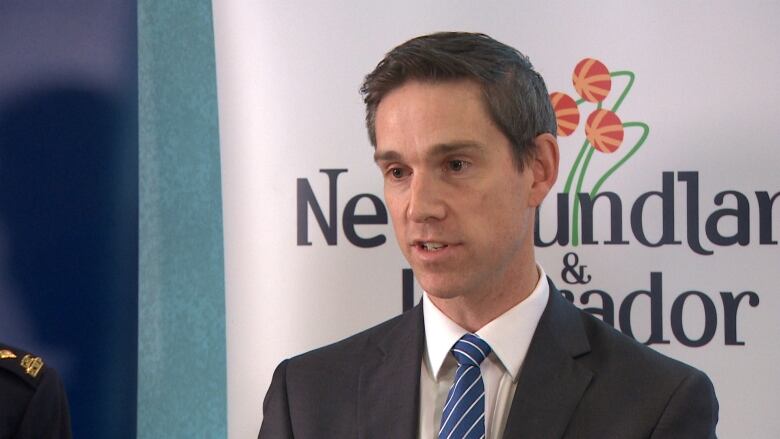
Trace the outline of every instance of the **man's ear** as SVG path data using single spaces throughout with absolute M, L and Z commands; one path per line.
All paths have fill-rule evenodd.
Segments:
M 544 133 L 537 136 L 534 140 L 535 150 L 528 167 L 528 171 L 532 173 L 533 181 L 529 197 L 529 202 L 532 207 L 538 207 L 555 183 L 558 175 L 559 157 L 559 150 L 556 138 L 552 134 Z

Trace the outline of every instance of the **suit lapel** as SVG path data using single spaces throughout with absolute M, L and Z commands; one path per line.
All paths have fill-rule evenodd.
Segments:
M 422 307 L 418 304 L 415 308 L 401 316 L 400 320 L 377 340 L 371 339 L 366 360 L 360 370 L 358 397 L 358 429 L 360 438 L 392 437 L 405 438 L 417 437 L 419 412 L 419 390 L 420 368 L 424 344 L 424 332 Z
M 519 379 L 507 421 L 504 438 L 529 437 L 559 438 L 563 436 L 570 419 L 593 375 L 592 371 L 579 364 L 575 359 L 590 351 L 578 311 L 564 300 L 550 281 L 550 295 L 547 306 L 541 318 L 529 348 Z

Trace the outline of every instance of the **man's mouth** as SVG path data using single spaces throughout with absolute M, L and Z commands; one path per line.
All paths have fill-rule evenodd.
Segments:
M 445 243 L 433 242 L 422 242 L 418 243 L 419 248 L 420 246 L 423 250 L 428 251 L 435 252 L 447 247 L 449 245 L 443 244 Z

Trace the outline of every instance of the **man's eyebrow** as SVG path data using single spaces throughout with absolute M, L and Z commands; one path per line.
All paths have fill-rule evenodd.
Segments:
M 473 141 L 454 141 L 434 145 L 427 154 L 430 156 L 441 156 L 466 150 L 481 150 L 485 147 L 481 143 Z M 385 161 L 394 161 L 399 160 L 402 158 L 400 153 L 394 150 L 389 150 L 387 151 L 376 151 L 374 154 L 374 161 L 378 163 Z
M 480 151 L 484 149 L 484 145 L 475 141 L 453 141 L 434 145 L 429 153 L 432 156 L 440 156 L 463 151 L 466 150 L 473 150 Z
M 391 150 L 386 151 L 375 151 L 374 156 L 374 160 L 376 164 L 383 161 L 393 161 L 400 160 L 401 156 L 397 151 Z

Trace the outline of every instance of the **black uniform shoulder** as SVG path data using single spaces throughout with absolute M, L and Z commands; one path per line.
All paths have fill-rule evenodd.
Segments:
M 0 438 L 31 438 L 68 439 L 72 438 L 67 398 L 63 385 L 55 369 L 46 366 L 42 358 L 31 353 L 0 343 L 0 418 Z
M 0 415 L 0 438 L 30 438 L 34 437 L 59 438 L 70 438 L 69 420 L 66 401 L 61 383 L 55 370 L 47 367 L 41 357 L 23 350 L 0 343 Z M 54 420 L 52 413 L 58 417 Z
M 0 343 L 0 368 L 3 372 L 3 381 L 15 380 L 25 384 L 32 389 L 37 388 L 43 380 L 44 376 L 47 375 L 48 370 L 42 358 L 33 354 L 11 346 Z

